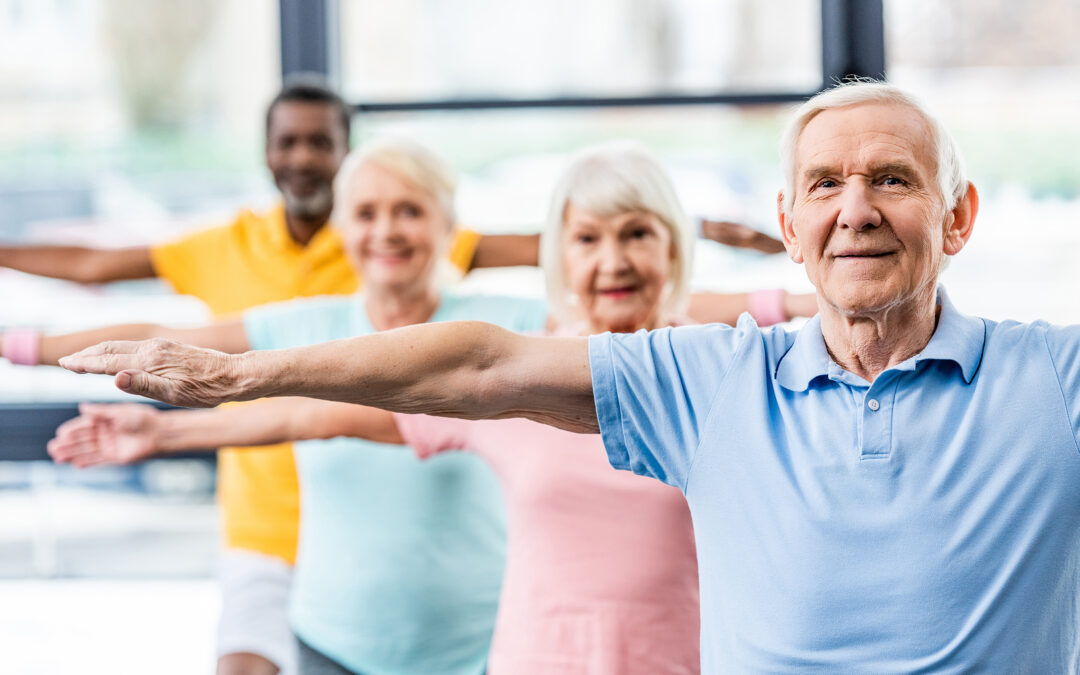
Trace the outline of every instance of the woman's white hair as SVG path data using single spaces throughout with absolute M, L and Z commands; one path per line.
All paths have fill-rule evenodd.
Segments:
M 455 172 L 445 160 L 432 150 L 412 140 L 398 137 L 387 137 L 374 140 L 350 152 L 341 165 L 334 182 L 335 205 L 332 221 L 344 223 L 349 214 L 344 213 L 353 176 L 361 166 L 371 162 L 412 183 L 432 195 L 443 210 L 448 221 L 453 226 L 456 221 L 454 205 L 457 180 Z
M 662 303 L 663 310 L 669 316 L 677 316 L 685 312 L 689 302 L 689 275 L 692 268 L 695 234 L 689 224 L 667 173 L 658 159 L 640 145 L 627 142 L 614 142 L 591 147 L 579 152 L 564 171 L 556 184 L 541 237 L 540 262 L 545 274 L 549 307 L 555 317 L 567 319 L 573 315 L 573 298 L 567 286 L 563 265 L 562 236 L 566 207 L 571 204 L 580 209 L 602 217 L 637 211 L 650 213 L 659 218 L 671 232 L 673 259 L 671 273 Z
M 783 210 L 790 215 L 795 195 L 795 152 L 799 136 L 812 119 L 822 112 L 831 109 L 867 103 L 885 103 L 903 105 L 912 109 L 924 119 L 929 130 L 932 152 L 937 157 L 936 178 L 939 191 L 947 211 L 951 211 L 965 192 L 968 184 L 963 160 L 956 142 L 941 122 L 914 96 L 891 84 L 867 79 L 855 79 L 840 84 L 813 97 L 798 107 L 786 126 L 781 138 L 780 155 L 785 184 L 783 199 Z

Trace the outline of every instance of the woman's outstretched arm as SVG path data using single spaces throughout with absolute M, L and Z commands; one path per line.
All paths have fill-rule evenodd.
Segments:
M 54 461 L 82 467 L 104 464 L 126 464 L 177 451 L 206 450 L 223 446 L 263 446 L 282 442 L 350 436 L 385 443 L 402 443 L 392 413 L 369 407 L 304 398 L 278 398 L 237 407 L 229 407 L 210 410 L 160 410 L 148 404 L 80 404 L 80 415 L 62 424 L 48 445 L 48 450 Z
M 244 400 L 272 396 L 300 396 L 367 405 L 396 412 L 430 414 L 471 419 L 523 417 L 577 432 L 597 432 L 586 338 L 526 337 L 481 322 L 449 322 L 414 326 L 310 346 L 232 355 L 158 339 L 140 342 L 106 342 L 60 360 L 62 366 L 75 372 L 115 374 L 120 389 L 182 406 L 205 407 L 231 400 Z

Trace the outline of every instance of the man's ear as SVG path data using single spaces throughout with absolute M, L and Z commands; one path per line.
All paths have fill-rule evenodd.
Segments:
M 784 195 L 782 191 L 778 193 L 777 202 L 777 214 L 782 236 L 783 242 L 791 260 L 801 264 L 804 260 L 793 225 L 791 215 L 785 212 L 784 205 Z
M 975 220 L 979 205 L 979 197 L 976 189 L 973 184 L 969 182 L 965 194 L 958 200 L 956 205 L 950 213 L 944 235 L 943 252 L 948 255 L 956 255 L 965 245 L 972 235 Z

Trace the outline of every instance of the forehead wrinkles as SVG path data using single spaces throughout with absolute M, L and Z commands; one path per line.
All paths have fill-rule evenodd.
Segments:
M 807 171 L 825 168 L 842 171 L 845 175 L 861 172 L 875 164 L 906 164 L 928 181 L 932 181 L 936 171 L 937 158 L 931 146 L 932 137 L 929 122 L 915 111 L 902 106 L 873 104 L 824 111 L 810 121 L 798 138 L 795 151 L 796 182 L 804 181 Z

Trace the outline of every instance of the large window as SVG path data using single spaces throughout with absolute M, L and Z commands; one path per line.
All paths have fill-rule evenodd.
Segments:
M 340 7 L 341 76 L 344 94 L 363 102 L 474 98 L 594 97 L 709 94 L 725 91 L 812 91 L 821 83 L 820 10 L 817 3 L 801 0 L 761 3 L 744 0 L 626 0 L 525 2 L 410 0 L 388 3 L 371 0 L 342 0 Z

